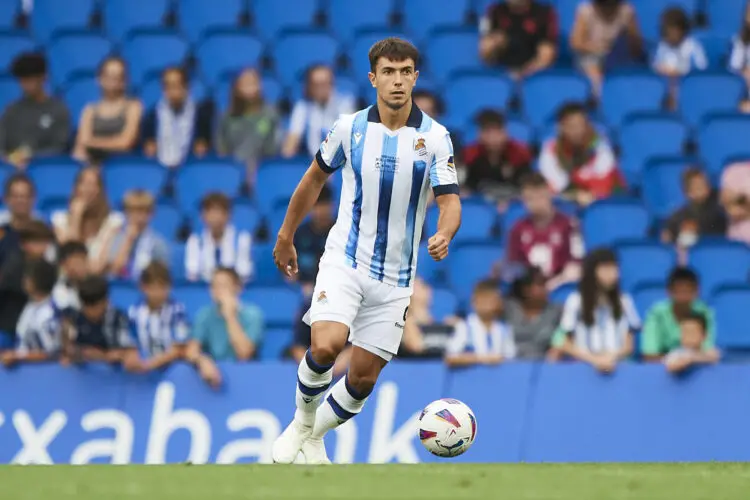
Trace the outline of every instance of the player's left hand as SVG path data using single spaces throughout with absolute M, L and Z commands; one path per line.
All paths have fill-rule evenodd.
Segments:
M 428 239 L 428 251 L 430 256 L 436 261 L 440 261 L 446 258 L 448 254 L 449 241 L 446 237 L 439 233 L 437 233 Z

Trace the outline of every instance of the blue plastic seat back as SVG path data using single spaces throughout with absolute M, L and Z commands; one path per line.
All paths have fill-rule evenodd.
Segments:
M 717 292 L 711 299 L 711 304 L 714 309 L 717 323 L 717 335 L 716 342 L 718 347 L 726 349 L 750 349 L 750 334 L 747 327 L 747 312 L 750 301 L 750 287 L 745 287 L 736 287 L 723 289 Z
M 91 103 L 98 99 L 100 95 L 100 90 L 95 77 L 84 77 L 76 79 L 65 86 L 63 93 L 63 98 L 69 109 L 72 122 L 74 126 L 78 126 L 82 114 L 87 104 Z
M 677 260 L 674 248 L 654 242 L 645 241 L 638 243 L 630 243 L 618 245 L 617 250 L 620 273 L 621 288 L 631 291 L 647 283 L 666 281 L 667 275 L 676 264 Z
M 276 39 L 285 31 L 296 29 L 308 29 L 312 26 L 318 11 L 319 5 L 317 0 L 288 0 L 282 3 L 275 0 L 253 0 L 252 5 L 255 30 L 266 40 L 270 41 Z
M 258 67 L 263 50 L 263 45 L 259 40 L 249 35 L 240 32 L 234 33 L 221 32 L 210 35 L 203 40 L 198 47 L 196 53 L 201 73 L 209 84 L 214 85 L 224 74 L 235 74 L 244 68 L 253 67 Z
M 32 38 L 24 34 L 14 33 L 0 33 L 0 73 L 10 73 L 12 61 L 21 53 L 33 51 L 37 47 Z M 2 18 L 2 13 L 3 9 L 2 5 L 10 3 L 8 0 L 0 0 L 0 23 L 6 20 Z
M 660 282 L 656 283 L 643 285 L 635 289 L 631 294 L 638 313 L 641 318 L 646 318 L 648 312 L 652 306 L 668 297 L 666 286 L 666 283 Z
M 180 229 L 183 223 L 183 215 L 172 203 L 161 203 L 156 206 L 151 222 L 151 227 L 165 238 L 171 243 L 177 238 Z
M 95 0 L 66 0 L 62 2 L 58 0 L 34 0 L 33 8 L 30 21 L 32 34 L 38 42 L 46 43 L 56 35 L 68 30 L 83 30 L 88 27 L 95 7 Z
M 129 191 L 136 190 L 142 190 L 151 194 L 154 198 L 158 197 L 165 185 L 167 178 L 167 169 L 154 160 L 131 158 L 110 160 L 102 171 L 105 185 L 110 202 L 118 205 Z
M 195 43 L 212 30 L 231 28 L 237 27 L 241 16 L 246 8 L 246 2 L 242 0 L 213 0 L 209 1 L 201 0 L 178 0 L 178 12 L 182 31 L 191 42 Z
M 59 86 L 73 78 L 83 76 L 95 76 L 100 63 L 112 52 L 113 48 L 110 41 L 99 35 L 93 34 L 72 34 L 56 37 L 51 43 L 48 49 L 47 54 L 49 61 L 50 75 L 54 85 Z
M 627 121 L 621 128 L 619 134 L 619 142 L 622 152 L 620 168 L 627 181 L 628 185 L 636 187 L 641 185 L 643 173 L 648 159 L 659 156 L 677 156 L 682 155 L 689 135 L 689 129 L 680 119 L 666 116 L 647 115 Z M 653 140 L 656 136 L 659 140 Z
M 537 74 L 525 80 L 520 87 L 525 115 L 533 126 L 540 127 L 554 120 L 559 108 L 567 102 L 585 103 L 590 96 L 590 84 L 581 74 L 565 71 L 550 71 Z
M 648 112 L 660 110 L 666 97 L 667 87 L 665 80 L 657 75 L 646 73 L 636 73 L 632 74 L 615 74 L 606 78 L 603 88 L 601 106 L 602 113 L 607 123 L 611 126 L 618 127 L 628 115 L 638 112 Z
M 310 32 L 308 33 L 295 33 L 283 36 L 275 45 L 273 51 L 276 73 L 281 81 L 287 86 L 302 79 L 306 70 L 311 66 L 321 64 L 334 67 L 338 53 L 338 43 L 335 38 L 321 32 Z
M 184 305 L 191 322 L 194 321 L 197 315 L 203 308 L 212 304 L 212 300 L 210 295 L 209 288 L 206 284 L 199 283 L 187 284 L 176 285 L 173 290 L 173 296 L 176 301 L 180 302 Z
M 493 241 L 485 243 L 465 244 L 453 248 L 448 258 L 448 280 L 451 288 L 464 306 L 468 304 L 474 286 L 480 281 L 491 276 L 494 265 L 502 259 L 503 249 L 500 242 Z
M 242 294 L 242 301 L 248 304 L 253 304 L 257 306 L 262 310 L 264 318 L 264 323 L 269 327 L 292 327 L 302 303 L 302 295 L 298 289 L 290 287 L 259 287 L 253 286 L 246 289 Z
M 506 108 L 512 95 L 513 83 L 506 77 L 498 75 L 476 74 L 469 74 L 455 78 L 447 85 L 444 96 L 447 109 L 448 120 L 451 124 L 464 125 L 475 118 L 478 112 L 487 108 L 502 110 Z
M 192 213 L 205 195 L 212 192 L 220 192 L 233 199 L 239 192 L 244 178 L 244 169 L 240 166 L 229 161 L 217 160 L 201 160 L 189 162 L 178 171 L 175 183 L 177 201 L 181 210 L 186 213 Z
M 665 219 L 682 206 L 686 201 L 684 193 L 682 180 L 684 172 L 693 165 L 687 159 L 676 158 L 662 161 L 657 160 L 648 163 L 643 176 L 643 186 L 642 190 L 643 200 L 650 214 L 658 219 Z
M 339 40 L 345 43 L 352 40 L 358 31 L 383 28 L 389 25 L 394 9 L 394 0 L 384 0 L 373 2 L 353 2 L 349 0 L 329 0 L 328 14 L 329 18 L 329 27 Z
M 80 169 L 80 165 L 71 160 L 60 159 L 60 163 L 32 162 L 28 168 L 28 174 L 36 188 L 36 192 L 37 204 L 42 205 L 51 201 L 67 201 L 71 194 L 74 186 L 75 179 Z
M 469 0 L 404 0 L 401 7 L 403 19 L 403 24 L 408 32 L 413 35 L 415 39 L 422 41 L 427 39 L 428 35 L 446 26 L 462 26 L 470 9 Z
M 700 243 L 690 249 L 688 256 L 688 263 L 699 275 L 701 283 L 701 295 L 707 298 L 717 291 L 719 287 L 746 284 L 750 281 L 750 249 L 744 243 L 726 241 L 713 243 Z
M 257 356 L 257 359 L 261 361 L 272 361 L 281 359 L 286 351 L 292 344 L 294 340 L 294 330 L 290 327 L 288 328 L 265 328 Z
M 576 283 L 566 283 L 557 287 L 549 293 L 549 300 L 554 303 L 562 305 L 564 304 L 570 294 L 577 290 L 578 286 Z
M 286 204 L 308 167 L 308 160 L 294 160 L 271 161 L 263 163 L 257 171 L 255 201 L 261 213 L 268 215 L 280 204 Z
M 741 99 L 747 92 L 746 84 L 739 76 L 727 73 L 699 73 L 686 76 L 680 83 L 679 96 L 679 111 L 687 122 L 693 126 L 698 126 L 709 114 L 719 112 L 735 112 Z
M 189 46 L 186 41 L 176 34 L 155 32 L 153 33 L 141 33 L 133 35 L 124 43 L 122 51 L 124 59 L 128 62 L 130 79 L 133 84 L 139 85 L 146 81 L 148 77 L 160 74 L 166 67 L 182 65 L 188 55 Z
M 718 117 L 708 120 L 701 128 L 698 135 L 698 141 L 702 157 L 705 161 L 706 167 L 711 175 L 718 176 L 727 162 L 734 157 L 745 156 L 750 156 L 750 142 L 748 138 L 750 134 L 750 116 L 737 114 L 732 116 Z
M 459 307 L 458 301 L 454 293 L 448 289 L 436 288 L 432 290 L 432 302 L 430 312 L 436 322 L 441 322 L 448 318 L 457 314 Z
M 141 294 L 137 287 L 134 284 L 122 282 L 117 282 L 110 285 L 109 294 L 110 299 L 113 305 L 118 308 L 127 313 L 130 307 L 138 304 L 141 299 Z
M 427 45 L 426 54 L 426 59 L 429 67 L 429 71 L 433 78 L 440 82 L 449 82 L 449 77 L 463 70 L 475 70 L 482 67 L 477 48 L 479 43 L 479 36 L 475 30 L 468 31 L 463 29 L 442 31 L 431 37 Z
M 637 13 L 640 28 L 644 38 L 649 41 L 654 42 L 659 40 L 660 27 L 662 14 L 668 7 L 677 7 L 681 8 L 687 13 L 689 18 L 692 18 L 698 10 L 700 0 L 632 0 L 631 2 L 634 6 Z
M 721 35 L 725 35 L 729 33 L 735 33 L 739 28 L 739 20 L 743 19 L 745 11 L 746 0 L 706 0 L 705 5 L 709 23 L 709 29 L 714 33 Z
M 11 77 L 0 77 L 0 110 L 5 110 L 6 107 L 14 101 L 21 97 L 22 93 L 17 81 Z
M 158 28 L 163 25 L 172 2 L 171 0 L 109 0 L 102 2 L 103 18 L 107 34 L 114 41 L 123 41 L 133 30 Z
M 647 236 L 650 223 L 648 212 L 637 200 L 623 199 L 599 200 L 589 206 L 584 212 L 582 218 L 582 233 L 587 250 L 603 247 L 611 246 L 623 240 L 641 239 Z

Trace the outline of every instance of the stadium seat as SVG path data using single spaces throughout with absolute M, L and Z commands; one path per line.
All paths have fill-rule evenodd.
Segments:
M 709 25 L 709 29 L 714 33 L 724 35 L 730 33 L 734 33 L 740 28 L 740 20 L 744 18 L 746 0 L 706 0 L 706 9 Z
M 463 306 L 468 305 L 473 289 L 477 282 L 490 276 L 494 265 L 502 259 L 503 249 L 499 241 L 488 241 L 481 243 L 466 243 L 453 248 L 448 258 L 447 268 L 448 280 L 453 291 Z
M 750 301 L 750 286 L 742 287 L 729 287 L 721 289 L 712 297 L 710 302 L 715 312 L 717 327 L 717 335 L 716 342 L 718 347 L 724 349 L 750 349 L 750 332 L 747 327 L 747 312 Z
M 264 243 L 253 243 L 252 250 L 253 261 L 255 266 L 253 278 L 253 285 L 258 286 L 273 286 L 285 284 L 284 279 L 274 264 L 272 253 L 274 244 L 268 242 Z
M 269 361 L 278 360 L 282 358 L 285 352 L 292 344 L 294 340 L 294 332 L 292 328 L 265 328 L 262 340 L 259 347 L 257 358 L 262 361 Z
M 732 37 L 730 32 L 719 34 L 709 31 L 695 32 L 693 35 L 703 46 L 709 64 L 708 68 L 712 70 L 719 70 L 727 68 L 729 57 L 732 46 Z
M 20 87 L 15 79 L 11 77 L 0 77 L 0 110 L 4 110 L 9 104 L 21 97 L 22 92 Z
M 458 301 L 453 292 L 447 289 L 436 288 L 432 290 L 432 301 L 430 309 L 430 312 L 433 318 L 437 322 L 442 322 L 449 317 L 454 316 L 458 313 Z
M 637 14 L 641 31 L 645 39 L 652 42 L 658 41 L 660 30 L 660 23 L 662 12 L 669 7 L 681 7 L 688 15 L 691 18 L 698 12 L 699 0 L 632 0 L 631 2 L 634 6 Z
M 508 205 L 505 211 L 501 216 L 501 225 L 503 238 L 507 238 L 514 225 L 521 219 L 527 216 L 528 213 L 523 203 L 519 200 L 512 200 Z M 578 217 L 578 207 L 576 204 L 564 199 L 554 199 L 555 208 L 560 212 L 574 218 Z
M 69 34 L 56 37 L 50 44 L 47 50 L 47 54 L 49 62 L 50 75 L 53 85 L 60 86 L 74 78 L 84 76 L 95 76 L 99 65 L 112 51 L 112 45 L 110 41 L 97 34 Z
M 454 126 L 462 127 L 475 118 L 478 112 L 487 108 L 492 108 L 504 110 L 507 106 L 513 92 L 513 82 L 504 76 L 486 73 L 487 74 L 467 74 L 458 77 L 448 83 L 444 95 L 447 110 L 445 121 Z
M 180 229 L 183 223 L 183 215 L 175 206 L 170 203 L 161 203 L 156 206 L 153 217 L 151 221 L 151 227 L 160 234 L 171 244 L 177 237 Z
M 233 202 L 231 218 L 231 222 L 237 229 L 250 232 L 252 236 L 258 231 L 262 224 L 263 218 L 254 205 L 246 201 Z M 204 227 L 201 217 L 199 205 L 192 210 L 185 214 L 190 222 L 191 227 L 193 231 L 201 231 Z
M 286 204 L 309 165 L 309 159 L 291 159 L 289 160 L 273 160 L 262 163 L 258 170 L 255 184 L 258 188 L 254 194 L 256 203 L 262 214 L 269 215 L 280 203 Z
M 642 193 L 645 205 L 651 215 L 658 219 L 666 219 L 686 202 L 683 190 L 682 176 L 686 169 L 694 165 L 689 159 L 676 157 L 672 159 L 654 160 L 648 162 L 644 171 Z
M 182 31 L 190 42 L 195 43 L 212 31 L 237 27 L 241 17 L 246 11 L 246 2 L 242 0 L 177 0 L 179 23 Z
M 179 207 L 185 213 L 192 213 L 205 195 L 211 192 L 220 192 L 232 198 L 238 194 L 244 179 L 244 170 L 241 166 L 226 160 L 216 160 L 208 159 L 190 161 L 178 171 L 175 181 L 176 195 Z
M 419 245 L 418 254 L 417 276 L 432 286 L 436 286 L 445 284 L 446 278 L 446 261 L 435 262 L 430 256 L 427 247 L 426 241 L 424 241 Z
M 741 99 L 747 90 L 744 80 L 739 76 L 727 73 L 697 73 L 685 77 L 680 83 L 679 96 L 679 111 L 687 123 L 695 127 L 699 125 L 708 114 L 717 112 L 730 113 L 735 112 Z
M 207 36 L 199 45 L 196 52 L 196 56 L 199 63 L 200 71 L 208 84 L 213 86 L 224 74 L 235 74 L 244 68 L 253 67 L 258 67 L 263 50 L 262 43 L 255 38 L 240 32 L 233 33 L 221 32 Z
M 111 203 L 119 205 L 128 191 L 135 190 L 145 190 L 156 198 L 161 192 L 167 180 L 168 170 L 155 160 L 135 157 L 108 160 L 102 171 L 108 197 Z
M 631 293 L 637 311 L 642 321 L 644 321 L 651 307 L 658 302 L 667 298 L 667 294 L 666 283 L 660 282 L 655 282 L 650 284 L 645 284 L 636 288 Z
M 358 31 L 381 28 L 389 25 L 394 9 L 394 0 L 383 0 L 368 2 L 353 2 L 349 0 L 330 0 L 328 10 L 328 27 L 343 44 L 352 41 Z
M 374 43 L 385 38 L 395 36 L 405 37 L 405 34 L 392 30 L 369 30 L 358 34 L 352 43 L 343 47 L 348 57 L 349 66 L 353 75 L 360 78 L 364 78 L 370 70 L 368 54 L 369 50 Z
M 15 23 L 20 10 L 20 1 L 16 0 L 2 0 L 0 3 L 0 30 L 11 30 L 15 27 Z
M 727 241 L 712 243 L 700 243 L 690 249 L 688 256 L 688 263 L 700 275 L 701 289 L 701 295 L 707 299 L 722 286 L 745 285 L 750 281 L 750 249 L 744 243 Z
M 574 23 L 578 4 L 582 3 L 581 0 L 553 0 L 553 5 L 555 6 L 558 17 L 558 22 L 561 36 L 566 40 L 572 30 Z
M 34 183 L 36 187 L 37 204 L 41 205 L 52 201 L 61 202 L 67 202 L 72 192 L 77 174 L 81 167 L 78 163 L 71 159 L 63 157 L 59 158 L 34 159 L 28 168 L 27 173 Z
M 11 65 L 16 56 L 22 53 L 35 50 L 35 43 L 31 38 L 23 34 L 15 33 L 0 33 L 0 73 L 6 73 L 10 74 Z M 2 15 L 3 8 L 3 4 L 8 2 L 0 1 L 0 16 Z M 6 21 L 0 17 L 0 23 Z
M 130 79 L 134 85 L 139 86 L 150 76 L 161 73 L 163 69 L 169 66 L 180 66 L 185 60 L 188 54 L 188 44 L 179 36 L 165 32 L 154 32 L 150 33 L 138 33 L 129 38 L 123 45 L 122 53 L 124 58 L 128 63 Z M 158 50 L 153 49 L 158 46 Z
M 267 327 L 291 327 L 299 311 L 299 308 L 302 303 L 302 295 L 298 289 L 289 287 L 249 287 L 242 294 L 242 301 L 248 304 L 253 304 L 259 307 L 263 312 L 264 322 Z
M 133 30 L 153 29 L 163 26 L 171 5 L 171 0 L 108 0 L 102 3 L 103 10 L 102 14 L 107 34 L 113 41 L 122 42 Z
M 78 30 L 87 30 L 95 8 L 95 0 L 66 0 L 62 3 L 58 0 L 35 0 L 30 21 L 32 33 L 37 41 L 45 44 L 50 41 L 52 37 L 65 31 Z
M 63 92 L 63 98 L 69 109 L 72 122 L 76 126 L 79 124 L 81 115 L 85 109 L 86 105 L 96 100 L 100 95 L 100 90 L 96 78 L 90 76 L 76 79 L 65 86 Z
M 525 121 L 521 119 L 509 119 L 506 124 L 507 131 L 511 138 L 522 142 L 528 145 L 533 143 L 536 139 L 534 129 Z
M 667 116 L 650 114 L 631 116 L 622 126 L 619 133 L 619 142 L 622 153 L 620 168 L 629 186 L 636 187 L 641 185 L 641 177 L 647 161 L 651 158 L 661 156 L 678 156 L 683 154 L 689 134 L 688 128 L 681 120 Z
M 552 303 L 563 305 L 567 299 L 569 295 L 578 289 L 577 283 L 564 283 L 553 290 L 549 292 L 549 299 Z
M 677 263 L 677 258 L 674 248 L 650 241 L 628 243 L 620 244 L 616 247 L 620 269 L 620 280 L 622 288 L 627 291 L 631 291 L 647 283 L 660 282 L 666 280 L 668 274 Z
M 145 114 L 154 107 L 162 97 L 162 80 L 161 75 L 154 75 L 150 78 L 148 78 L 146 82 L 140 86 L 138 94 L 143 105 Z M 192 97 L 196 102 L 200 102 L 206 99 L 210 93 L 201 80 L 193 79 L 190 85 L 190 92 Z
M 493 235 L 493 231 L 498 227 L 498 213 L 496 207 L 490 204 L 480 203 L 464 203 L 462 206 L 462 222 L 461 229 L 456 235 L 454 242 L 457 243 L 468 240 L 490 239 Z M 426 217 L 425 226 L 428 235 L 436 234 L 437 229 L 437 225 L 439 214 L 438 206 L 433 206 L 428 209 Z
M 602 115 L 610 127 L 618 127 L 628 115 L 637 112 L 659 111 L 664 103 L 667 87 L 665 80 L 657 75 L 649 73 L 615 73 L 605 79 L 602 92 L 601 109 Z
M 290 0 L 283 2 L 276 0 L 253 0 L 254 28 L 263 38 L 269 41 L 274 39 L 287 30 L 300 29 L 308 29 L 313 25 L 318 9 L 318 0 Z
M 177 284 L 173 290 L 173 298 L 184 305 L 191 322 L 194 321 L 198 313 L 205 307 L 213 303 L 210 296 L 209 289 L 204 283 L 186 284 Z M 184 260 L 181 265 L 184 267 Z
M 273 49 L 273 57 L 277 76 L 284 85 L 291 85 L 301 80 L 306 70 L 312 65 L 323 64 L 334 67 L 338 53 L 338 43 L 333 37 L 321 32 L 305 32 L 303 33 L 294 33 L 283 36 L 275 45 Z
M 738 114 L 736 115 L 718 116 L 707 120 L 699 131 L 698 140 L 701 153 L 706 163 L 707 168 L 711 175 L 718 176 L 727 161 L 740 156 L 745 157 L 750 156 L 750 142 L 748 138 L 750 134 L 750 116 Z
M 479 43 L 479 36 L 475 29 L 470 30 L 462 29 L 460 30 L 444 30 L 431 37 L 426 46 L 425 56 L 430 75 L 438 82 L 447 82 L 450 76 L 464 70 L 474 70 L 482 68 L 477 48 Z
M 567 71 L 557 71 L 553 70 L 536 74 L 523 81 L 521 85 L 521 91 L 524 113 L 533 127 L 541 127 L 554 120 L 557 112 L 562 105 L 568 102 L 575 102 L 584 103 L 588 100 L 590 93 L 590 86 L 586 78 L 579 74 Z
M 613 198 L 596 201 L 584 211 L 582 218 L 582 232 L 586 249 L 589 251 L 599 247 L 609 247 L 623 240 L 640 239 L 646 237 L 649 227 L 649 216 L 647 211 L 637 200 Z
M 16 168 L 12 165 L 0 161 L 0 186 L 4 186 L 7 179 L 16 172 Z
M 417 41 L 425 41 L 431 33 L 436 32 L 438 28 L 443 28 L 447 26 L 464 26 L 470 9 L 470 0 L 403 0 L 399 5 L 403 18 L 403 24 L 407 32 L 411 34 Z M 476 46 L 472 52 L 476 52 Z
M 132 306 L 138 304 L 141 299 L 141 294 L 137 287 L 133 283 L 115 282 L 110 285 L 109 294 L 112 304 L 116 307 L 127 313 L 128 309 Z

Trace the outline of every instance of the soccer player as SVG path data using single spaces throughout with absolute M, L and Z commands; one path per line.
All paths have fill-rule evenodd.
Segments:
M 295 232 L 317 199 L 330 174 L 341 170 L 343 184 L 337 221 L 329 234 L 317 276 L 310 309 L 304 318 L 312 327 L 312 345 L 299 365 L 295 418 L 273 445 L 273 460 L 278 463 L 292 463 L 301 450 L 308 464 L 329 463 L 323 443 L 324 434 L 360 413 L 382 369 L 397 351 L 401 340 L 415 274 L 416 259 L 430 186 L 433 190 L 440 212 L 437 232 L 428 239 L 430 257 L 438 261 L 447 257 L 449 244 L 460 226 L 461 208 L 452 147 L 448 131 L 412 103 L 412 92 L 418 77 L 417 65 L 420 54 L 412 44 L 397 38 L 388 38 L 373 45 L 369 52 L 370 82 L 377 91 L 377 103 L 352 115 L 341 115 L 328 134 L 314 160 L 293 194 L 274 249 L 274 261 L 289 278 L 298 272 L 297 255 L 293 243 Z M 353 344 L 349 372 L 335 384 L 325 402 L 319 403 L 332 381 L 332 367 L 348 338 Z

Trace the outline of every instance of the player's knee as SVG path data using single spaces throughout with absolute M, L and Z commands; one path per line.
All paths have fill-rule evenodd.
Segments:
M 331 365 L 335 362 L 340 350 L 334 343 L 327 340 L 313 340 L 310 348 L 312 357 L 315 362 L 320 365 Z
M 347 379 L 350 386 L 359 394 L 365 397 L 371 393 L 377 381 L 377 374 L 375 373 L 365 372 L 350 368 L 350 369 L 347 375 Z

